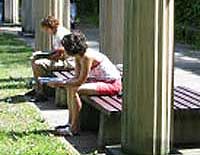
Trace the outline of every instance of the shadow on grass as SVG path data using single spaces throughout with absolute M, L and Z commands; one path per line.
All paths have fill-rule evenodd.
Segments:
M 16 65 L 14 64 L 21 65 L 29 65 L 31 68 L 30 62 L 32 61 L 29 61 L 29 55 L 28 57 L 19 59 L 17 60 L 6 60 L 1 62 L 1 64 L 6 66 L 7 67 L 13 67 Z
M 8 45 L 17 46 L 26 45 L 25 42 L 22 41 L 18 39 L 17 35 L 11 34 L 1 33 L 0 36 L 0 46 L 3 45 L 3 46 Z
M 55 130 L 51 129 L 45 129 L 43 130 L 38 130 L 26 131 L 18 132 L 14 131 L 10 131 L 6 132 L 7 131 L 3 132 L 5 131 L 0 131 L 0 134 L 5 134 L 14 140 L 17 140 L 19 138 L 23 138 L 25 136 L 34 135 L 32 134 L 37 135 L 41 135 L 48 136 L 52 134 L 52 135 L 57 136 L 65 136 L 61 134 L 57 134 L 59 133 Z
M 29 87 L 25 84 L 20 84 L 14 83 L 16 84 L 9 84 L 1 86 L 0 85 L 0 89 L 4 90 L 5 89 L 22 89 L 27 88 Z
M 32 82 L 33 78 L 28 77 L 26 78 L 17 78 L 9 77 L 11 78 L 0 79 L 0 90 L 4 91 L 8 91 L 14 89 L 12 90 L 16 89 L 14 90 L 21 89 L 31 89 L 33 85 Z M 28 101 L 26 97 L 24 96 L 26 95 L 16 95 L 7 97 L 3 98 L 2 99 L 0 95 L 0 102 L 4 102 L 16 104 L 17 103 L 24 102 Z
M 14 104 L 25 102 L 27 101 L 26 97 L 23 95 L 18 95 L 14 96 L 8 97 L 1 99 L 0 98 L 0 102 L 5 102 L 9 103 Z
M 30 77 L 24 78 L 21 77 L 17 78 L 10 77 L 6 79 L 0 79 L 0 90 L 9 89 L 21 89 L 25 88 L 28 89 L 32 88 L 32 84 L 33 78 Z
M 0 45 L 0 53 L 3 54 L 12 54 L 23 53 L 27 53 L 31 54 L 31 52 L 34 51 L 30 48 L 23 46 L 11 46 L 13 45 L 7 46 L 9 45 L 6 46 Z
M 35 130 L 31 131 L 25 131 L 19 132 L 11 131 L 7 134 L 13 136 L 13 134 L 16 138 L 16 136 L 22 138 L 24 136 L 33 135 L 31 134 L 43 135 L 48 136 L 50 134 L 55 134 L 55 130 Z
M 10 81 L 17 82 L 21 82 L 33 80 L 34 79 L 30 77 L 24 78 L 21 77 L 17 78 L 10 77 L 8 78 L 0 79 L 0 82 L 12 82 Z

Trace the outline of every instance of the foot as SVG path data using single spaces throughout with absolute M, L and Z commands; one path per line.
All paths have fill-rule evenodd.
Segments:
M 57 126 L 56 125 L 55 130 L 63 129 L 64 128 L 71 127 L 71 124 L 65 124 L 67 125 L 63 125 Z
M 47 99 L 49 98 L 45 97 L 47 96 L 41 93 L 37 93 L 35 96 L 35 99 L 38 101 L 44 102 L 49 100 Z
M 25 96 L 30 96 L 31 97 L 36 95 L 36 90 L 34 89 L 30 91 L 25 94 Z
M 72 131 L 72 128 L 70 124 L 66 124 L 68 125 L 59 126 L 55 127 L 56 134 L 64 136 L 77 136 L 80 134 L 77 132 Z
M 61 128 L 62 127 L 58 128 L 55 130 L 57 135 L 64 136 L 74 136 L 71 130 L 71 127 L 67 127 Z

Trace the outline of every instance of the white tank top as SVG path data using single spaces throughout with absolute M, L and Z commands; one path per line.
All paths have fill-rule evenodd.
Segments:
M 53 49 L 56 50 L 63 47 L 61 43 L 62 40 L 64 36 L 70 34 L 71 33 L 70 30 L 69 30 L 62 26 L 58 26 L 57 31 L 53 36 Z
M 89 74 L 89 77 L 93 79 L 93 78 L 98 81 L 98 80 L 101 81 L 110 81 L 117 80 L 121 79 L 120 73 L 116 67 L 108 58 L 108 57 L 101 53 L 98 53 L 96 56 L 100 57 L 101 61 L 98 65 L 92 68 Z

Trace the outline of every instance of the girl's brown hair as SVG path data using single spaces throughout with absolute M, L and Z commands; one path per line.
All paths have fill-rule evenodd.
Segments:
M 49 29 L 56 30 L 57 29 L 59 25 L 59 21 L 53 16 L 48 16 L 44 18 L 43 18 L 41 22 L 41 26 L 44 27 L 51 28 Z
M 87 41 L 86 37 L 81 31 L 77 30 L 75 32 L 74 30 L 71 34 L 64 36 L 63 41 L 62 39 L 61 43 L 65 49 L 65 51 L 66 51 L 68 55 L 73 56 L 75 56 L 77 54 L 83 55 L 86 51 L 88 47 L 87 43 L 85 42 Z

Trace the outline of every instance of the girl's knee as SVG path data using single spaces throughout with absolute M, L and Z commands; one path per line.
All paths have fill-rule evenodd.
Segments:
M 80 95 L 87 95 L 87 91 L 83 89 L 78 89 L 77 93 Z
M 77 92 L 77 88 L 73 87 L 66 87 L 66 91 L 69 96 L 74 97 L 75 97 L 75 96 Z
M 38 69 L 38 70 L 42 68 L 42 66 L 39 62 L 38 64 L 36 59 L 35 61 L 32 61 L 32 66 L 34 69 Z

